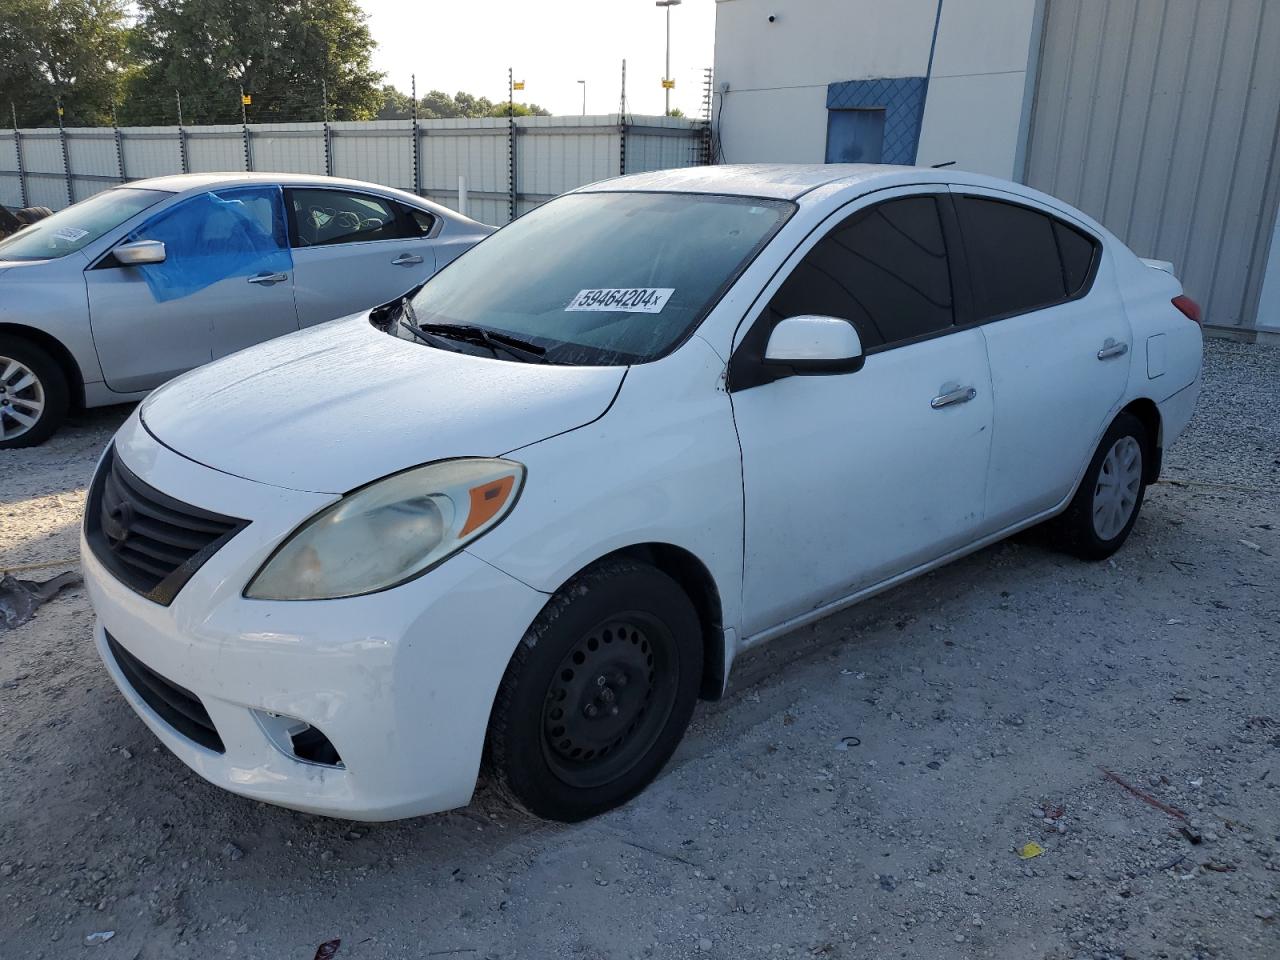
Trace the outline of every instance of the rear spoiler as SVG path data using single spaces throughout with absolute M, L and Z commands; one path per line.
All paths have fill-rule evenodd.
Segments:
M 1151 268 L 1168 274 L 1175 277 L 1173 263 L 1168 261 L 1144 258 L 1139 258 L 1141 262 Z

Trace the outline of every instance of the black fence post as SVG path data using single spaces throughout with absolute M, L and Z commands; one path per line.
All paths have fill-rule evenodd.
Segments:
M 253 170 L 251 149 L 250 144 L 250 131 L 247 122 L 247 106 L 250 100 L 245 96 L 243 86 L 241 86 L 240 90 L 242 117 L 242 133 L 245 168 L 247 172 Z
M 175 91 L 177 110 L 177 120 L 178 140 L 181 170 L 183 174 L 189 173 L 190 169 L 185 132 L 183 123 L 181 95 L 179 91 Z
M 621 70 L 621 91 L 619 121 L 619 175 L 626 175 L 626 150 L 628 125 L 626 118 L 626 60 L 623 58 Z
M 118 122 L 115 107 L 113 103 L 112 108 L 112 118 L 113 136 L 115 145 L 119 180 L 122 184 L 127 182 L 124 157 L 122 134 Z
M 421 195 L 420 144 L 420 131 L 418 119 L 418 110 L 416 92 L 416 74 L 411 74 L 412 120 L 411 128 L 412 140 L 412 164 L 413 192 L 417 195 Z
M 69 163 L 69 155 L 63 119 L 64 110 L 60 97 L 56 105 L 60 145 L 64 171 L 64 180 L 68 204 L 71 205 L 75 203 L 72 182 L 72 178 Z
M 509 92 L 508 107 L 508 172 L 509 176 L 508 191 L 508 201 L 509 221 L 516 219 L 517 199 L 516 164 L 516 130 L 513 100 L 513 71 L 509 66 L 508 73 L 508 88 Z
M 19 182 L 20 203 L 23 208 L 29 206 L 22 146 L 22 140 L 18 125 L 16 107 L 11 100 L 11 114 L 13 126 L 13 132 Z

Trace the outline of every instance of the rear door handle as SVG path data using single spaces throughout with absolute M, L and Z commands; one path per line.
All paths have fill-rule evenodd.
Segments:
M 423 257 L 419 255 L 406 253 L 399 256 L 395 259 L 391 261 L 392 265 L 399 265 L 404 266 L 411 265 L 415 265 L 423 263 Z
M 930 404 L 933 409 L 941 409 L 948 406 L 969 402 L 977 396 L 977 390 L 971 386 L 958 388 L 935 397 L 931 400 Z
M 1096 354 L 1098 360 L 1103 361 L 1115 357 L 1122 356 L 1128 352 L 1128 343 L 1117 343 L 1109 337 L 1103 347 Z
M 272 284 L 288 280 L 288 275 L 284 273 L 263 273 L 247 278 L 247 282 L 254 284 Z

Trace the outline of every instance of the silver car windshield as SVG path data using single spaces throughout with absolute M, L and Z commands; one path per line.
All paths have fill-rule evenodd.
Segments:
M 655 360 L 682 343 L 795 208 L 791 203 L 754 198 L 685 193 L 603 192 L 567 195 L 531 211 L 489 237 L 430 279 L 412 299 L 413 315 L 438 336 L 445 325 L 475 328 L 537 346 L 545 363 L 615 365 Z
M 81 249 L 149 207 L 172 195 L 167 191 L 121 187 L 101 192 L 24 228 L 0 243 L 0 260 L 39 260 L 60 258 Z

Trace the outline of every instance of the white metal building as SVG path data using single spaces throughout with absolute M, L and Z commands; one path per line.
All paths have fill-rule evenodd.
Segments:
M 717 0 L 714 114 L 721 162 L 846 160 L 930 164 L 953 163 L 962 168 L 1020 180 L 1075 204 L 1110 227 L 1143 256 L 1172 260 L 1190 293 L 1205 306 L 1206 321 L 1248 337 L 1280 335 L 1280 162 L 1280 3 L 1275 0 L 893 0 Z

